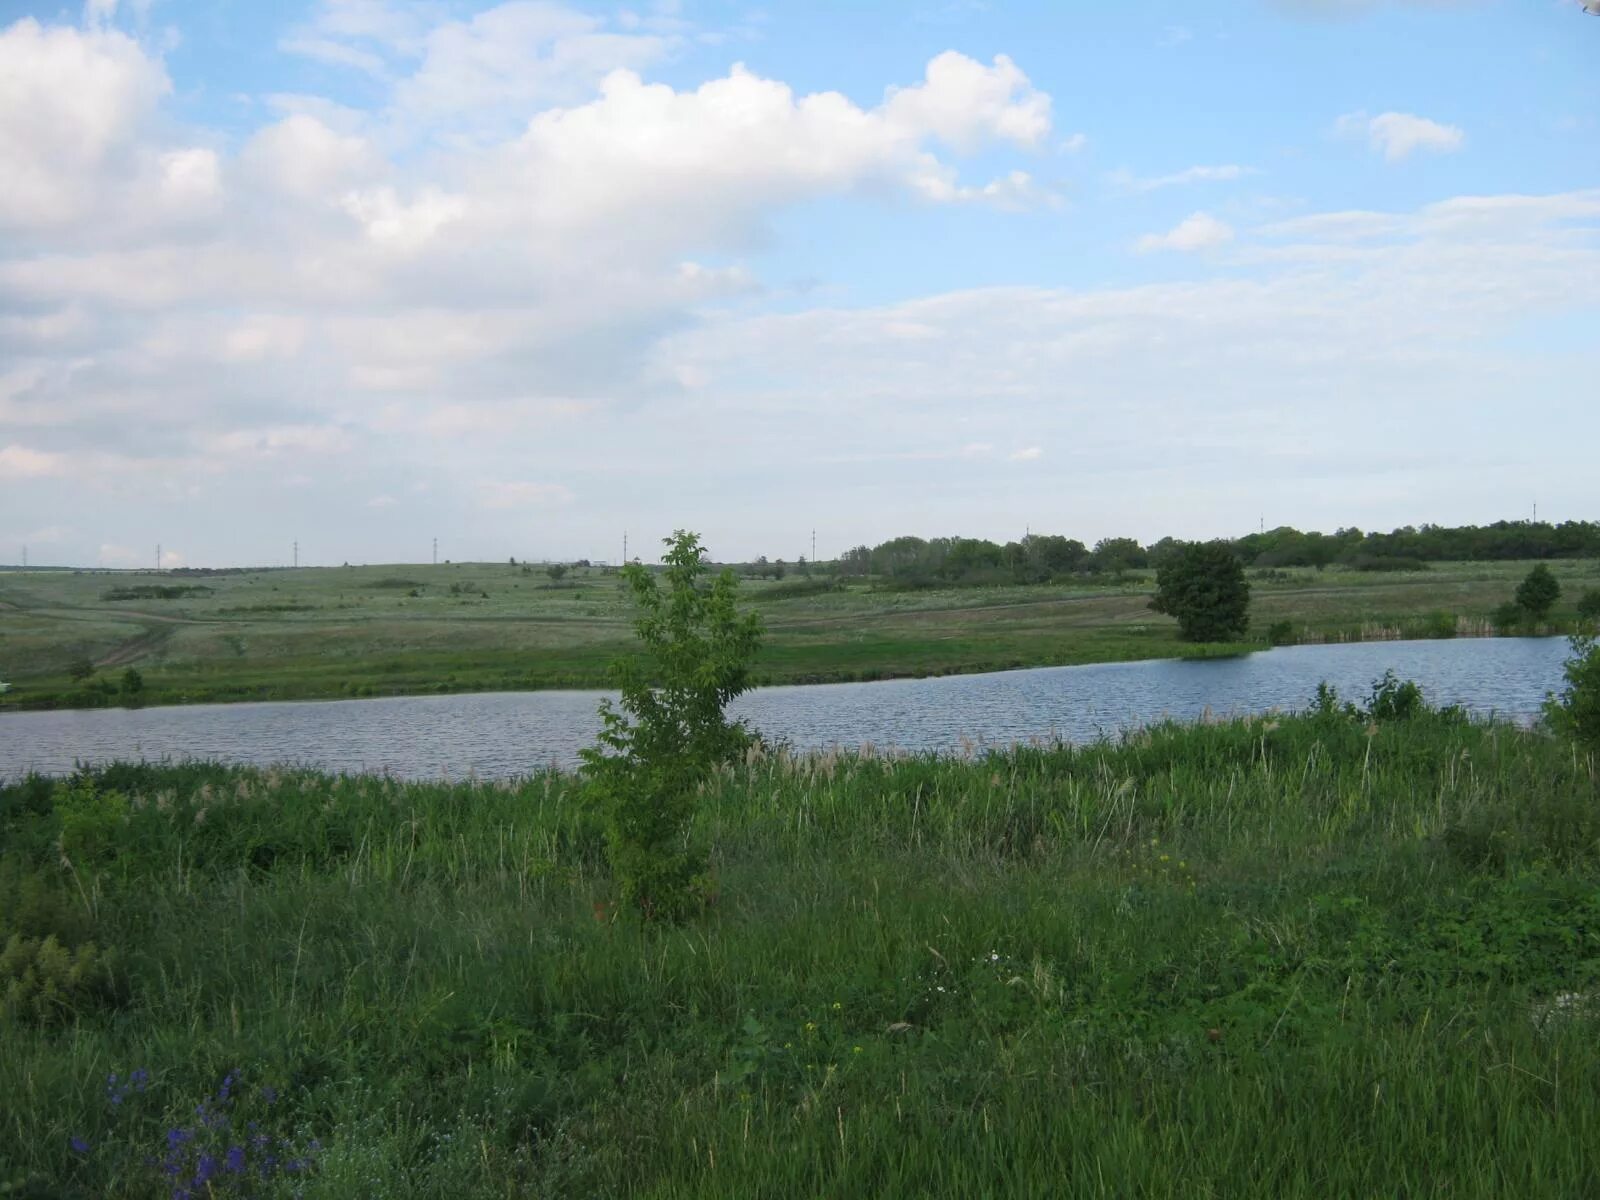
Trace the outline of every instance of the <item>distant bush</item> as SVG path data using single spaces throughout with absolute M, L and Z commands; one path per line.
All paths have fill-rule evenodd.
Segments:
M 152 599 L 173 600 L 214 595 L 215 589 L 202 585 L 185 585 L 157 586 L 156 585 L 116 587 L 102 592 L 101 599 L 108 601 L 146 600 Z
M 1519 629 L 1525 618 L 1524 610 L 1514 602 L 1508 601 L 1498 606 L 1491 615 L 1490 622 L 1498 634 L 1507 635 Z
M 1576 604 L 1576 611 L 1579 618 L 1589 622 L 1600 622 L 1600 589 L 1589 589 L 1582 594 Z
M 398 577 L 383 577 L 370 584 L 375 589 L 402 590 L 420 588 L 426 586 L 420 581 Z
M 1436 610 L 1427 614 L 1423 623 L 1422 636 L 1431 639 L 1447 639 L 1457 636 L 1457 622 L 1454 614 L 1441 610 Z
M 1293 644 L 1295 640 L 1294 629 L 1292 622 L 1288 620 L 1279 620 L 1270 625 L 1267 632 L 1269 645 L 1278 646 Z
M 846 590 L 841 579 L 800 580 L 775 585 L 760 592 L 758 597 L 763 601 L 780 601 L 808 597 Z
M 1365 572 L 1416 572 L 1430 570 L 1429 564 L 1420 559 L 1403 556 L 1375 555 L 1364 553 L 1358 553 L 1349 558 L 1344 564 L 1355 570 Z
M 1547 565 L 1541 562 L 1533 568 L 1518 587 L 1515 594 L 1515 602 L 1536 622 L 1546 618 L 1561 594 L 1561 588 Z

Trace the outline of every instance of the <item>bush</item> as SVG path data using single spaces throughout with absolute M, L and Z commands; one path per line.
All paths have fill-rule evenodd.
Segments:
M 1507 602 L 1498 606 L 1490 616 L 1490 621 L 1497 633 L 1504 636 L 1515 632 L 1523 623 L 1525 616 L 1524 610 L 1514 602 Z
M 1546 564 L 1540 562 L 1529 573 L 1518 587 L 1515 594 L 1515 603 L 1537 622 L 1546 618 L 1561 594 L 1561 588 Z
M 1231 547 L 1224 542 L 1190 544 L 1177 551 L 1156 570 L 1156 592 L 1148 606 L 1155 611 L 1176 617 L 1183 640 L 1194 642 L 1220 642 L 1237 638 L 1247 630 L 1250 587 L 1245 579 L 1242 563 Z
M 1410 719 L 1427 711 L 1428 707 L 1420 687 L 1413 681 L 1399 679 L 1393 670 L 1388 670 L 1373 686 L 1368 703 L 1362 713 L 1369 719 L 1380 723 Z
M 1445 639 L 1454 638 L 1457 634 L 1457 623 L 1454 614 L 1441 610 L 1437 610 L 1425 615 L 1422 636 L 1431 639 Z
M 69 664 L 67 672 L 70 678 L 76 681 L 84 681 L 93 676 L 95 669 L 93 662 L 86 657 L 79 657 Z
M 1565 686 L 1562 691 L 1548 697 L 1545 708 L 1547 717 L 1556 729 L 1586 748 L 1600 750 L 1600 642 L 1594 636 L 1580 636 L 1571 639 L 1571 655 L 1564 668 Z
M 116 974 L 111 956 L 100 951 L 92 941 L 70 950 L 53 935 L 38 940 L 13 933 L 0 951 L 0 1022 L 12 1020 L 43 1025 L 64 1021 L 85 1008 L 102 1007 L 117 999 Z
M 679 530 L 665 541 L 665 591 L 647 569 L 632 563 L 622 570 L 639 614 L 634 626 L 644 654 L 612 666 L 621 694 L 618 708 L 602 700 L 599 745 L 581 751 L 589 798 L 605 820 L 610 865 L 622 889 L 622 901 L 649 918 L 675 920 L 687 917 L 711 896 L 707 857 L 688 842 L 696 793 L 714 768 L 741 755 L 751 740 L 742 725 L 725 720 L 724 706 L 748 687 L 748 666 L 758 646 L 761 624 L 756 614 L 739 615 L 734 601 L 738 582 L 731 569 L 724 569 L 708 589 L 699 583 L 708 570 L 697 535 Z
M 141 673 L 131 666 L 124 671 L 121 680 L 121 691 L 123 695 L 131 697 L 139 695 L 143 691 L 144 683 Z
M 1576 606 L 1577 615 L 1581 620 L 1592 623 L 1600 623 L 1600 589 L 1588 589 L 1578 600 Z
M 1267 636 L 1269 644 L 1275 646 L 1289 645 L 1296 641 L 1292 622 L 1288 620 L 1279 620 L 1269 626 Z

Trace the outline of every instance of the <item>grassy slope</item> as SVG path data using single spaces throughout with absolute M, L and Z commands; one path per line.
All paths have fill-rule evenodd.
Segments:
M 627 649 L 632 631 L 616 576 L 580 572 L 556 588 L 542 575 L 500 563 L 282 570 L 203 578 L 67 572 L 0 574 L 0 676 L 15 685 L 0 707 L 84 702 L 64 672 L 80 656 L 103 664 L 99 678 L 114 682 L 128 664 L 145 677 L 144 703 L 604 685 L 606 662 Z M 856 586 L 840 594 L 785 596 L 793 582 L 746 584 L 745 592 L 766 618 L 769 634 L 757 665 L 758 681 L 775 683 L 887 677 L 1208 653 L 1231 648 L 1189 648 L 1176 640 L 1173 622 L 1148 611 L 1149 578 L 1134 578 L 1121 585 L 1056 585 L 893 593 Z M 1287 619 L 1297 638 L 1357 638 L 1421 632 L 1431 612 L 1444 611 L 1477 629 L 1511 595 L 1528 564 L 1451 564 L 1402 576 L 1297 570 L 1254 583 L 1252 637 Z M 109 587 L 203 583 L 217 590 L 211 597 L 110 602 L 101 596 Z M 1564 593 L 1556 624 L 1571 620 L 1571 605 L 1585 588 L 1600 587 L 1600 563 L 1554 563 Z
M 724 776 L 706 797 L 699 834 L 712 844 L 722 899 L 710 916 L 679 930 L 600 918 L 610 891 L 595 832 L 574 806 L 571 779 L 544 775 L 512 787 L 431 785 L 212 768 L 122 768 L 73 794 L 41 783 L 0 792 L 0 920 L 13 923 L 31 872 L 32 909 L 122 952 L 119 998 L 46 1025 L 0 1022 L 0 1189 L 31 1177 L 47 1195 L 172 1195 L 159 1173 L 175 1128 L 224 1153 L 236 1126 L 201 1126 L 197 1103 L 286 1143 L 283 1162 L 317 1144 L 307 1197 L 589 1195 L 772 1197 L 954 1195 L 1575 1197 L 1600 1190 L 1592 1134 L 1600 1124 L 1600 897 L 1596 764 L 1535 733 L 1428 718 L 1400 726 L 1302 718 L 1150 732 L 1120 746 L 1018 751 L 978 761 L 765 760 Z M 138 1067 L 152 1072 L 144 1093 L 106 1088 Z M 180 1139 L 173 1157 L 188 1179 L 198 1152 Z M 282 1170 L 263 1194 L 289 1194 Z

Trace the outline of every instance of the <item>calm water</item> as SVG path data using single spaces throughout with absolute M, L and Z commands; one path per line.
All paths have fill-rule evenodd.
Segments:
M 1319 681 L 1327 680 L 1347 698 L 1362 700 L 1386 667 L 1420 683 L 1430 701 L 1518 719 L 1535 716 L 1546 692 L 1560 685 L 1565 640 L 1496 638 L 1291 647 L 1218 661 L 1160 661 L 1025 670 L 932 679 L 762 689 L 739 699 L 733 710 L 767 735 L 804 748 L 862 745 L 954 751 L 967 742 L 994 745 L 1038 737 L 1080 742 L 1167 717 L 1189 719 L 1204 713 L 1241 714 L 1305 706 Z M 262 764 L 289 762 L 336 770 L 385 771 L 408 777 L 515 776 L 552 763 L 570 766 L 597 732 L 596 702 L 603 693 L 566 691 L 0 715 L 0 776 L 69 771 L 77 760 L 204 758 Z

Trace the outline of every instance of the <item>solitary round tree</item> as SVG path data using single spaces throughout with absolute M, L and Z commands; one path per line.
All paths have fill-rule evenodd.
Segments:
M 1248 627 L 1249 586 L 1245 579 L 1243 565 L 1229 545 L 1219 542 L 1189 544 L 1169 554 L 1156 572 L 1156 592 L 1149 606 L 1154 610 L 1177 618 L 1182 640 L 1197 642 L 1218 642 L 1240 637 Z
M 1560 596 L 1561 590 L 1558 582 L 1544 563 L 1539 563 L 1529 573 L 1518 587 L 1515 594 L 1516 603 L 1535 621 L 1544 620 Z

